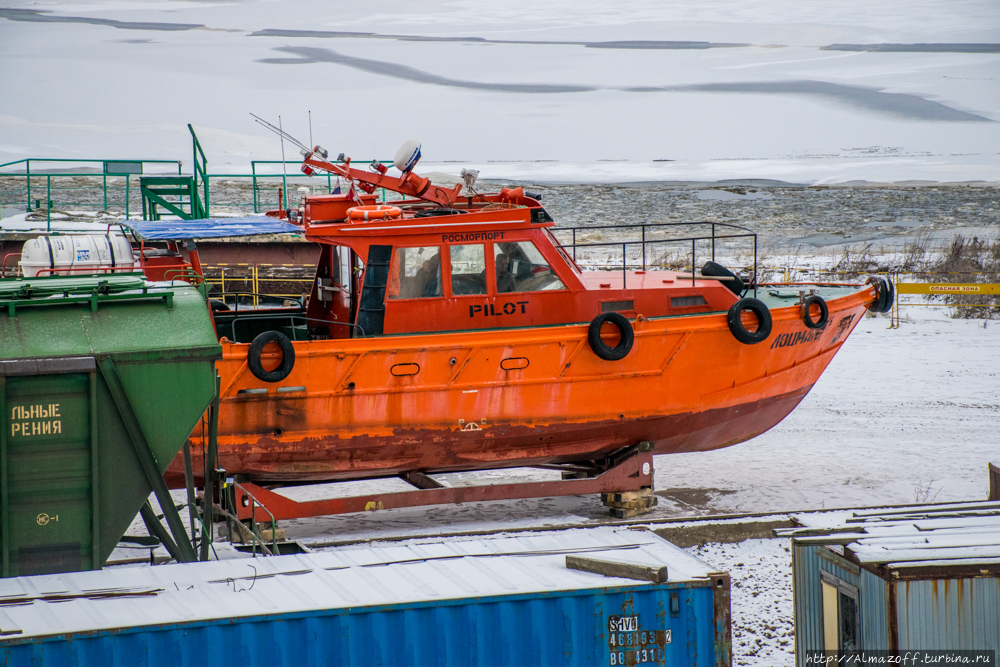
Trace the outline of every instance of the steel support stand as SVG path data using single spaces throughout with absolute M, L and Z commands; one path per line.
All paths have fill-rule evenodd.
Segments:
M 401 477 L 414 484 L 429 487 L 414 491 L 378 494 L 302 502 L 298 502 L 248 482 L 241 482 L 240 486 L 249 493 L 235 492 L 236 512 L 239 520 L 270 520 L 272 514 L 275 520 L 280 520 L 408 507 L 500 500 L 639 491 L 653 488 L 653 443 L 643 443 L 622 449 L 597 463 L 596 475 L 592 477 L 554 481 L 490 485 L 451 488 L 431 485 L 436 482 L 422 473 L 416 475 L 404 473 Z

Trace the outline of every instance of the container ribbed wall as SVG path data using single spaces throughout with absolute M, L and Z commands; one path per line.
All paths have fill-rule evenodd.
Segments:
M 889 586 L 888 582 L 866 570 L 862 570 L 860 576 L 860 617 L 862 637 L 862 647 L 867 650 L 889 650 L 890 646 L 889 629 L 888 604 Z
M 622 633 L 626 646 L 620 648 L 628 664 L 715 666 L 715 634 L 712 587 L 706 586 L 667 585 L 645 586 L 623 587 L 491 597 L 321 611 L 129 628 L 34 639 L 32 643 L 0 643 L 0 666 L 55 664 L 133 666 L 264 665 L 337 665 L 393 667 L 399 665 L 526 665 L 605 666 L 619 664 L 609 648 L 608 616 L 639 616 L 639 633 Z M 655 661 L 636 660 L 634 655 L 641 632 L 670 629 L 672 641 Z M 680 610 L 676 617 L 670 614 L 670 594 L 679 595 Z M 142 601 L 136 601 L 137 617 L 141 615 Z
M 900 581 L 897 587 L 897 603 L 899 642 L 899 650 L 946 649 L 965 649 L 994 650 L 1000 653 L 1000 577 Z

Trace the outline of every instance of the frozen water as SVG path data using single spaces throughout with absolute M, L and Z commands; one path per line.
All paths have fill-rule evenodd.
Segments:
M 484 177 L 559 182 L 768 178 L 810 183 L 915 179 L 945 181 L 1000 180 L 1000 5 L 986 0 L 865 3 L 715 0 L 700 2 L 609 4 L 596 1 L 539 3 L 515 0 L 486 4 L 466 0 L 335 5 L 303 1 L 222 3 L 177 1 L 115 2 L 9 0 L 0 11 L 0 71 L 8 93 L 0 101 L 0 162 L 28 157 L 191 158 L 186 122 L 194 123 L 215 173 L 281 155 L 277 140 L 251 121 L 250 110 L 282 124 L 294 134 L 308 141 L 307 110 L 312 110 L 315 141 L 361 160 L 391 156 L 402 141 L 415 136 L 424 143 L 425 166 L 453 174 L 464 160 Z

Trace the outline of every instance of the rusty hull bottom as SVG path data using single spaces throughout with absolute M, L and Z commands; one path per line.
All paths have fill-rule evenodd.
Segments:
M 264 437 L 253 443 L 232 444 L 220 433 L 219 463 L 228 473 L 259 484 L 341 481 L 396 476 L 407 471 L 453 472 L 581 462 L 599 459 L 617 449 L 644 441 L 654 441 L 656 455 L 710 450 L 741 443 L 772 428 L 791 412 L 811 389 L 812 384 L 796 391 L 730 407 L 699 412 L 590 422 L 560 423 L 537 427 L 494 425 L 474 431 L 397 429 L 391 437 L 358 436 L 346 441 L 336 437 L 312 438 L 291 442 Z M 179 454 L 164 475 L 170 488 L 184 487 L 183 463 Z M 196 482 L 200 485 L 204 454 L 201 442 L 191 443 Z

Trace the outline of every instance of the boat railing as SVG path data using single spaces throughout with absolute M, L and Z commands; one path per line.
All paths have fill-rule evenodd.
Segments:
M 630 267 L 628 249 L 637 246 L 641 246 L 641 270 L 646 271 L 651 247 L 657 245 L 690 243 L 691 259 L 691 280 L 693 285 L 696 279 L 698 242 L 711 242 L 711 260 L 715 261 L 718 241 L 735 239 L 752 239 L 753 257 L 751 282 L 756 296 L 757 260 L 757 235 L 750 229 L 729 223 L 705 221 L 674 223 L 646 223 L 619 225 L 584 226 L 567 228 L 554 227 L 551 231 L 555 234 L 572 234 L 572 243 L 559 243 L 556 247 L 577 266 L 577 250 L 583 248 L 622 248 L 621 270 L 623 275 L 623 288 L 627 287 L 627 275 Z M 619 240 L 592 242 L 577 242 L 577 232 L 592 232 L 612 229 L 616 232 L 628 232 L 635 229 L 640 238 L 633 240 Z M 710 229 L 708 234 L 688 235 L 653 238 L 657 233 L 684 227 L 701 227 Z M 638 261 L 633 266 L 639 267 Z
M 364 329 L 359 325 L 352 323 L 309 317 L 299 314 L 278 314 L 264 310 L 252 314 L 238 315 L 226 322 L 217 322 L 217 326 L 229 326 L 233 341 L 238 341 L 236 333 L 236 322 L 249 322 L 266 320 L 270 323 L 276 320 L 281 321 L 288 320 L 292 341 L 299 341 L 297 327 L 304 323 L 317 322 L 322 324 L 346 326 L 357 332 L 362 339 L 366 337 Z M 224 314 L 231 311 L 219 311 L 215 315 Z

